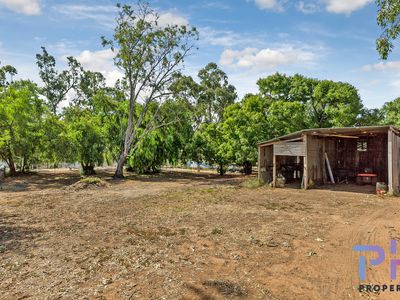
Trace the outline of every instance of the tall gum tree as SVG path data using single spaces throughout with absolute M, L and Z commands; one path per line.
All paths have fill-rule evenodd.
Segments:
M 198 38 L 198 33 L 196 29 L 183 25 L 172 25 L 162 26 L 159 22 L 159 16 L 147 3 L 140 1 L 133 6 L 118 4 L 119 14 L 116 20 L 117 24 L 114 30 L 113 39 L 102 38 L 104 47 L 110 46 L 115 55 L 114 60 L 115 65 L 124 73 L 125 88 L 126 96 L 129 100 L 128 120 L 125 131 L 124 139 L 121 143 L 121 147 L 114 178 L 123 178 L 123 167 L 135 144 L 139 143 L 149 132 L 162 125 L 152 121 L 140 134 L 138 131 L 145 117 L 149 113 L 153 114 L 153 119 L 157 120 L 159 109 L 150 113 L 149 108 L 152 103 L 156 103 L 160 107 L 162 102 L 170 95 L 169 87 L 180 68 L 184 60 L 192 51 L 195 47 L 195 43 Z M 134 115 L 138 104 L 143 106 L 139 116 Z
M 68 65 L 68 69 L 60 72 L 56 71 L 56 62 L 54 57 L 48 53 L 45 47 L 42 47 L 42 54 L 37 54 L 36 57 L 39 70 L 39 75 L 43 82 L 44 86 L 42 89 L 42 93 L 46 99 L 46 103 L 53 114 L 56 115 L 59 104 L 64 100 L 67 94 L 78 86 L 80 77 L 83 70 L 79 62 L 74 57 L 67 57 Z

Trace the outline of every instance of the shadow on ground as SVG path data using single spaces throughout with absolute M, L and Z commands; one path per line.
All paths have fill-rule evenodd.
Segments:
M 114 185 L 119 185 L 129 181 L 162 183 L 167 182 L 175 182 L 188 183 L 197 182 L 198 185 L 209 185 L 210 179 L 217 185 L 235 185 L 245 177 L 240 174 L 229 174 L 222 176 L 205 171 L 199 173 L 186 170 L 164 170 L 158 174 L 146 175 L 139 175 L 129 172 L 125 172 L 125 179 L 113 179 L 113 168 L 96 169 L 96 174 L 92 176 L 98 177 Z M 42 170 L 38 173 L 34 172 L 27 174 L 21 174 L 15 177 L 10 177 L 0 183 L 0 192 L 17 192 L 36 191 L 52 189 L 62 189 L 71 185 L 79 181 L 81 177 L 78 169 L 47 169 Z
M 22 251 L 26 246 L 26 244 L 36 238 L 42 231 L 28 226 L 15 225 L 20 222 L 20 218 L 16 215 L 10 215 L 0 214 L 0 254 L 7 251 L 17 250 Z

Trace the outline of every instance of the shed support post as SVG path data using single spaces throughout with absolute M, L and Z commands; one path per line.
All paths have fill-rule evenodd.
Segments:
M 258 146 L 258 159 L 257 163 L 258 175 L 258 181 L 261 182 L 261 146 Z
M 276 155 L 273 155 L 273 175 L 272 186 L 275 187 L 276 187 L 277 171 Z
M 390 129 L 388 132 L 388 193 L 392 195 L 394 192 L 393 173 L 393 133 Z
M 308 188 L 308 177 L 309 179 L 308 172 L 308 154 L 307 135 L 304 135 L 303 139 L 305 144 L 305 150 L 304 163 L 303 180 L 303 187 L 306 191 Z
M 327 182 L 326 165 L 325 157 L 326 149 L 326 138 L 323 138 L 322 151 L 322 172 L 323 180 L 323 184 L 326 184 Z

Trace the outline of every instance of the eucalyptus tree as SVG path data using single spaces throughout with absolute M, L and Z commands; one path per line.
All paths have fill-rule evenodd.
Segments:
M 153 115 L 155 121 L 160 109 L 150 112 L 149 108 L 154 102 L 160 107 L 161 102 L 170 94 L 169 87 L 184 60 L 195 47 L 195 42 L 198 38 L 197 30 L 184 25 L 172 25 L 162 26 L 159 22 L 159 15 L 146 3 L 140 1 L 134 6 L 118 4 L 119 12 L 112 40 L 103 37 L 103 46 L 109 46 L 115 55 L 114 60 L 115 65 L 124 72 L 125 90 L 129 103 L 127 123 L 114 176 L 118 178 L 123 177 L 123 167 L 135 144 L 139 143 L 146 135 L 160 125 L 150 121 L 141 134 L 139 130 L 148 112 Z M 135 113 L 138 105 L 143 106 L 138 117 Z
M 395 100 L 388 102 L 385 103 L 381 109 L 380 111 L 383 121 L 382 119 L 383 124 L 400 126 L 400 98 L 396 98 Z
M 0 68 L 0 89 L 2 90 L 8 86 L 13 81 L 13 77 L 17 74 L 17 72 L 16 68 L 10 65 L 6 65 L 1 67 Z
M 290 102 L 297 102 L 291 106 L 304 106 L 305 111 L 304 118 L 305 123 L 304 126 L 309 127 L 335 127 L 352 126 L 357 123 L 357 119 L 363 108 L 360 97 L 356 88 L 348 83 L 340 82 L 336 82 L 329 80 L 319 80 L 312 78 L 308 78 L 298 74 L 292 76 L 288 76 L 284 74 L 277 73 L 261 79 L 257 82 L 261 96 L 266 97 L 271 104 L 278 101 L 282 104 Z
M 56 62 L 54 57 L 48 53 L 45 47 L 42 47 L 42 53 L 36 55 L 37 62 L 36 62 L 39 68 L 39 75 L 43 82 L 44 86 L 42 92 L 46 99 L 47 104 L 53 114 L 57 114 L 57 110 L 59 105 L 66 97 L 70 91 L 77 87 L 81 76 L 82 68 L 79 62 L 74 57 L 67 57 L 68 69 L 60 72 L 56 69 Z
M 105 121 L 105 114 L 107 114 L 107 110 L 104 103 L 108 101 L 103 91 L 106 89 L 105 78 L 101 73 L 84 70 L 82 69 L 80 78 L 75 88 L 75 96 L 71 101 L 68 107 L 64 109 L 63 116 L 67 126 L 68 133 L 75 155 L 75 159 L 80 162 L 82 169 L 83 175 L 91 175 L 95 173 L 94 169 L 96 165 L 102 165 L 105 156 L 104 153 L 106 148 L 105 144 L 106 140 L 105 135 L 107 134 L 103 125 Z
M 11 175 L 16 175 L 16 165 L 20 165 L 20 172 L 26 171 L 29 166 L 38 156 L 38 150 L 40 147 L 42 138 L 44 133 L 42 123 L 46 110 L 43 101 L 40 99 L 37 85 L 29 81 L 21 80 L 8 84 L 0 93 L 0 158 L 7 163 Z
M 237 96 L 235 87 L 228 82 L 228 77 L 225 72 L 220 69 L 215 63 L 209 63 L 204 68 L 199 71 L 198 76 L 200 80 L 199 98 L 198 103 L 203 112 L 205 122 L 208 123 L 223 121 L 224 109 L 234 102 Z
M 379 54 L 381 58 L 386 60 L 392 51 L 394 47 L 394 42 L 398 37 L 400 33 L 400 2 L 397 0 L 376 0 L 378 7 L 377 23 L 381 27 L 383 31 L 380 37 L 376 41 L 376 47 Z
M 140 143 L 136 144 L 128 160 L 128 165 L 131 170 L 140 173 L 151 173 L 158 172 L 163 164 L 167 163 L 174 164 L 187 160 L 189 156 L 187 145 L 189 144 L 193 134 L 192 112 L 188 101 L 184 99 L 169 99 L 163 103 L 159 113 L 159 123 L 165 124 L 148 133 Z M 145 130 L 147 123 L 153 120 L 146 118 L 140 131 Z M 158 106 L 153 104 L 149 109 L 153 111 L 157 110 Z M 140 114 L 140 108 L 137 114 Z

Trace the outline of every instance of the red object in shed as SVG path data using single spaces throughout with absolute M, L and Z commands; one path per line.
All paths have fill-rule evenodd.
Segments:
M 377 174 L 369 173 L 358 173 L 356 179 L 356 183 L 361 185 L 362 184 L 370 184 L 375 185 L 377 182 Z

